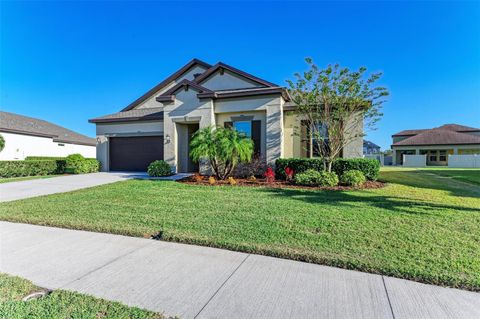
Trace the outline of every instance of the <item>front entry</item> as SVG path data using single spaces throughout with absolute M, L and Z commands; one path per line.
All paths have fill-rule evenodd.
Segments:
M 185 173 L 198 172 L 199 168 L 198 163 L 193 162 L 190 157 L 190 142 L 194 133 L 198 131 L 199 127 L 198 123 L 187 124 L 181 123 L 177 123 L 178 145 L 178 150 L 177 157 L 178 167 L 177 171 L 180 173 Z

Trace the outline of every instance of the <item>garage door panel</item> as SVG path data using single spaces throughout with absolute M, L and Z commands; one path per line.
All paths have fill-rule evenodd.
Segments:
M 110 149 L 110 170 L 137 171 L 146 171 L 149 164 L 155 160 L 163 159 L 163 136 L 143 136 L 141 137 L 113 137 L 109 139 Z

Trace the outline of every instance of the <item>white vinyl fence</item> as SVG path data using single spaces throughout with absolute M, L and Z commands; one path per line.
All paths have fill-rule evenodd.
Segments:
M 403 157 L 403 166 L 406 167 L 426 167 L 426 155 L 408 155 L 404 154 Z
M 457 168 L 480 168 L 480 155 L 474 154 L 470 155 L 449 155 L 448 158 L 448 167 Z

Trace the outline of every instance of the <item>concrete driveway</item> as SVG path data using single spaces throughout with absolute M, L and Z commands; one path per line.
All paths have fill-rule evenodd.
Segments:
M 0 222 L 0 271 L 26 278 L 41 286 L 52 289 L 63 289 L 76 291 L 171 315 L 178 315 L 182 318 L 392 318 L 398 319 L 427 318 L 480 318 L 480 294 L 472 292 L 429 285 L 383 276 L 299 262 L 225 250 L 114 235 L 5 222 Z
M 110 183 L 127 180 L 133 178 L 148 178 L 147 173 L 119 172 L 102 172 L 100 173 L 96 173 L 76 175 L 71 175 L 48 178 L 5 183 L 0 184 L 0 202 L 10 201 L 51 194 L 66 192 Z

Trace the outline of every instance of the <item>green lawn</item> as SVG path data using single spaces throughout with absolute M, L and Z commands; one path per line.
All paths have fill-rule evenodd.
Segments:
M 131 180 L 68 193 L 41 197 L 0 204 L 0 219 L 137 236 L 147 236 L 160 233 L 163 240 L 185 242 L 269 255 L 383 274 L 430 283 L 480 291 L 480 186 L 445 178 L 419 170 L 385 169 L 380 178 L 390 183 L 383 189 L 348 191 L 321 191 L 290 189 L 271 189 L 267 188 L 194 186 L 165 181 Z M 479 175 L 480 170 L 468 172 Z
M 454 179 L 461 181 L 472 183 L 480 185 L 480 169 L 457 169 L 453 168 L 449 169 L 435 168 L 428 168 L 423 170 L 427 171 L 425 172 L 436 174 L 440 176 L 446 177 Z
M 7 318 L 11 319 L 36 318 L 40 319 L 47 318 L 120 318 L 125 319 L 129 318 L 134 319 L 148 318 L 153 319 L 161 319 L 166 317 L 159 314 L 132 307 L 128 307 L 117 302 L 112 302 L 77 293 L 60 290 L 54 292 L 42 298 L 25 302 L 21 298 L 40 289 L 34 285 L 30 281 L 17 277 L 15 277 L 4 274 L 0 274 L 0 318 Z
M 60 176 L 61 175 L 44 175 L 40 176 L 32 176 L 20 177 L 4 178 L 0 178 L 0 184 L 2 183 L 6 183 L 13 182 L 29 180 L 38 179 L 42 179 Z

